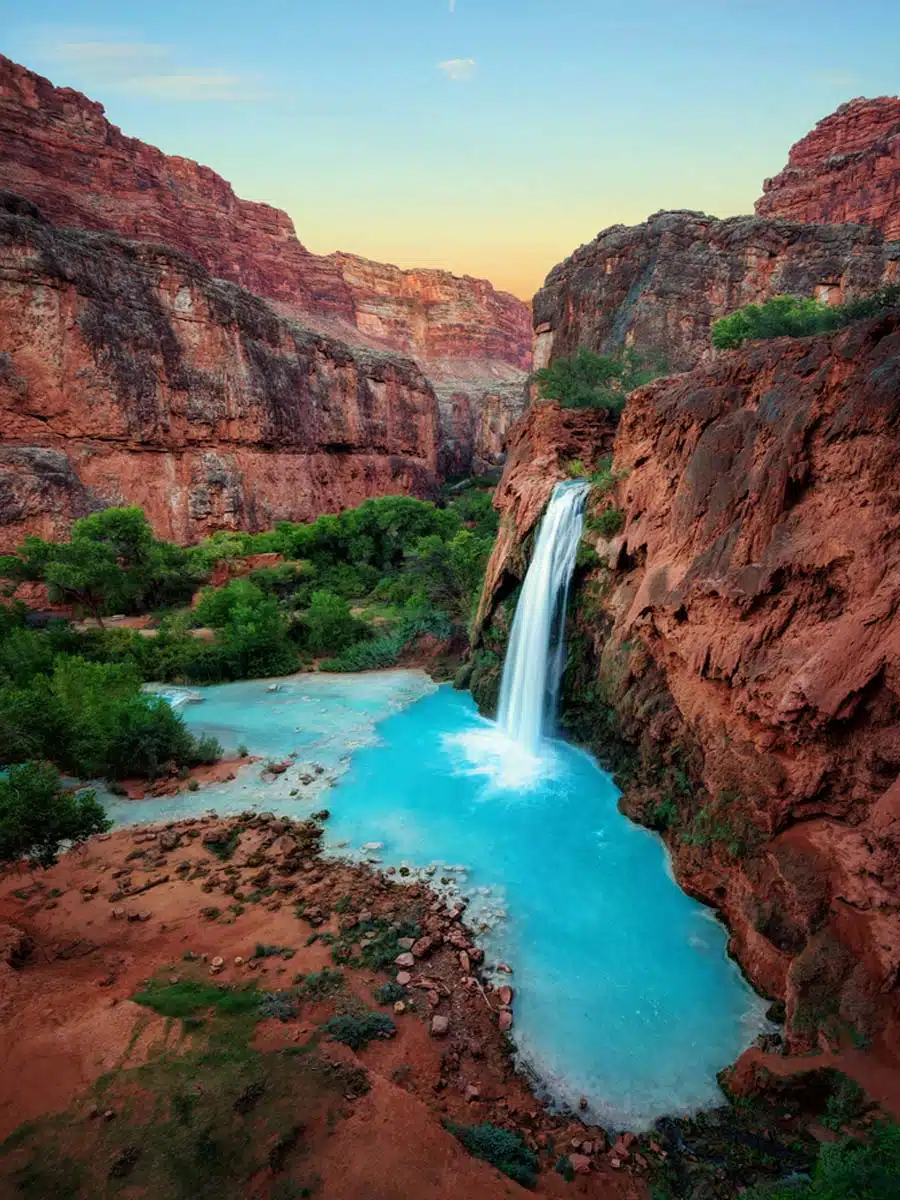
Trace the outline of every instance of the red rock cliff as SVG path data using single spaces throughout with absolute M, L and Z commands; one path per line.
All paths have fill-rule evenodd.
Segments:
M 900 315 L 866 322 L 829 337 L 760 343 L 688 374 L 659 381 L 631 395 L 616 439 L 614 466 L 622 475 L 615 501 L 624 511 L 624 532 L 610 542 L 592 538 L 606 565 L 593 571 L 574 594 L 576 629 L 568 697 L 579 732 L 605 754 L 613 726 L 631 746 L 627 809 L 667 833 L 682 885 L 722 910 L 733 933 L 733 949 L 757 986 L 787 999 L 791 1044 L 802 1050 L 824 1029 L 833 1039 L 850 1030 L 900 1052 L 900 507 L 897 466 L 900 457 Z M 575 450 L 568 433 L 535 408 L 514 437 L 534 444 L 530 456 L 510 459 L 499 494 L 506 531 L 525 531 L 539 501 Z M 482 618 L 488 619 L 509 578 L 518 575 L 516 536 L 500 540 L 490 567 Z M 540 458 L 544 489 L 528 460 Z
M 274 207 L 239 199 L 229 184 L 212 170 L 187 159 L 171 156 L 126 135 L 107 121 L 102 106 L 71 89 L 61 88 L 0 55 L 0 186 L 31 200 L 56 224 L 116 232 L 125 237 L 163 243 L 183 251 L 211 273 L 265 297 L 309 327 L 348 341 L 402 352 L 414 358 L 433 381 L 440 397 L 445 469 L 455 474 L 499 459 L 505 428 L 497 430 L 496 412 L 508 408 L 514 418 L 523 410 L 525 375 L 530 366 L 532 333 L 529 306 L 483 281 L 434 270 L 405 270 L 344 254 L 313 255 L 299 242 L 289 215 Z
M 392 353 L 354 347 L 300 327 L 245 290 L 211 277 L 190 258 L 173 250 L 100 233 L 59 230 L 43 221 L 28 203 L 8 197 L 0 209 L 0 535 L 0 545 L 9 549 L 25 532 L 62 535 L 71 519 L 99 506 L 122 503 L 141 504 L 159 534 L 188 542 L 218 528 L 264 529 L 280 519 L 305 520 L 391 491 L 429 495 L 437 485 L 437 406 L 432 388 L 415 364 Z
M 569 355 L 582 346 L 605 354 L 623 345 L 632 345 L 647 357 L 661 360 L 670 371 L 686 370 L 713 356 L 710 329 L 714 321 L 737 308 L 782 292 L 814 295 L 836 303 L 851 294 L 870 292 L 881 284 L 900 281 L 900 242 L 886 243 L 880 231 L 856 226 L 791 224 L 744 216 L 722 220 L 694 212 L 662 212 L 638 226 L 609 228 L 553 270 L 534 300 L 535 366 Z
M 764 182 L 764 195 L 755 203 L 758 216 L 821 224 L 851 222 L 875 226 L 889 239 L 900 240 L 900 97 L 883 97 L 873 100 L 857 98 L 841 106 L 792 147 L 786 168 L 777 176 Z

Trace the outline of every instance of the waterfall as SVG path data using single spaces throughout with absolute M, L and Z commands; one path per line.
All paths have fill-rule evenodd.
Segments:
M 498 723 L 508 737 L 530 751 L 536 750 L 541 739 L 549 733 L 555 716 L 561 678 L 564 667 L 564 628 L 569 589 L 583 524 L 583 510 L 590 484 L 582 481 L 569 481 L 556 484 L 539 529 L 535 548 L 518 603 L 502 676 Z

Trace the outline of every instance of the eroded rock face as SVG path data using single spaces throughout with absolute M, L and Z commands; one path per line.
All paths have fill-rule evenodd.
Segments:
M 436 270 L 405 270 L 342 253 L 314 256 L 299 242 L 289 215 L 271 206 L 242 200 L 219 174 L 190 160 L 168 155 L 124 134 L 106 120 L 102 106 L 71 89 L 53 87 L 53 83 L 0 55 L 0 186 L 33 201 L 55 224 L 115 232 L 127 238 L 173 246 L 202 265 L 215 277 L 231 281 L 274 302 L 281 311 L 311 328 L 349 343 L 398 351 L 416 360 L 442 396 L 461 395 L 468 403 L 465 427 L 460 431 L 460 415 L 442 402 L 442 427 L 446 427 L 445 465 L 453 473 L 463 473 L 498 458 L 503 448 L 488 414 L 498 393 L 520 414 L 524 405 L 523 383 L 531 361 L 531 319 L 528 305 L 484 281 Z
M 159 535 L 189 542 L 220 528 L 265 529 L 280 519 L 305 520 L 388 492 L 431 495 L 437 485 L 438 417 L 435 395 L 416 364 L 391 352 L 355 347 L 300 327 L 248 291 L 211 277 L 191 259 L 170 249 L 104 234 L 55 229 L 15 198 L 0 206 L 0 395 L 0 544 L 9 549 L 27 532 L 62 536 L 71 519 L 108 504 L 140 504 Z
M 858 98 L 846 103 L 816 125 L 815 129 L 792 147 L 786 168 L 774 178 L 765 181 L 763 196 L 755 203 L 758 216 L 819 224 L 849 222 L 878 227 L 888 239 L 900 240 L 900 96 L 872 99 Z
M 660 361 L 668 371 L 683 371 L 712 358 L 711 323 L 737 308 L 783 292 L 810 295 L 836 303 L 852 294 L 867 293 L 884 284 L 900 281 L 900 242 L 886 242 L 880 230 L 855 226 L 799 224 L 744 216 L 720 220 L 698 212 L 660 212 L 638 227 L 612 226 L 553 270 L 534 299 L 535 365 L 539 367 L 586 347 L 603 354 L 630 345 L 648 359 Z
M 624 473 L 615 501 L 625 510 L 625 532 L 605 553 L 588 606 L 574 601 L 585 684 L 600 684 L 621 734 L 639 757 L 623 802 L 631 814 L 667 831 L 681 884 L 723 911 L 733 933 L 733 949 L 757 986 L 786 1000 L 792 1046 L 812 1045 L 819 1029 L 842 1027 L 900 1049 L 900 501 L 896 482 L 900 448 L 900 316 L 858 324 L 830 337 L 760 343 L 685 375 L 658 381 L 631 395 L 616 440 L 614 466 Z M 523 511 L 540 504 L 530 457 L 557 462 L 578 450 L 547 416 L 529 456 L 511 457 L 498 495 L 504 530 L 490 566 L 482 619 L 489 619 L 515 558 Z M 593 720 L 580 727 L 603 754 L 609 748 L 600 700 Z

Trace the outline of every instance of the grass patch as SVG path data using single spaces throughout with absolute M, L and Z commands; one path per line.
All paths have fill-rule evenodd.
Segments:
M 362 1049 L 375 1039 L 392 1037 L 396 1031 L 395 1022 L 383 1014 L 365 1011 L 361 1013 L 347 1013 L 334 1016 L 323 1026 L 324 1031 L 330 1035 L 332 1039 L 347 1045 L 355 1051 Z
M 182 1019 L 212 1010 L 224 1015 L 238 1016 L 249 1015 L 258 1011 L 263 997 L 254 983 L 241 988 L 216 985 L 197 980 L 185 979 L 174 983 L 150 982 L 144 990 L 135 994 L 133 1000 L 168 1018 Z
M 391 1005 L 399 1001 L 405 1000 L 408 994 L 407 990 L 394 981 L 390 981 L 375 989 L 373 995 L 379 1005 Z
M 535 1186 L 539 1163 L 537 1156 L 529 1150 L 520 1136 L 509 1131 L 488 1123 L 472 1126 L 465 1126 L 449 1123 L 445 1126 L 463 1145 L 470 1154 L 491 1164 L 523 1187 L 531 1188 Z
M 294 982 L 298 987 L 298 993 L 303 999 L 322 1000 L 336 995 L 344 989 L 346 981 L 342 971 L 325 967 L 322 971 L 296 976 Z

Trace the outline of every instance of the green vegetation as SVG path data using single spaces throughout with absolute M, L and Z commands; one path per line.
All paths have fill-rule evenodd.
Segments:
M 74 792 L 62 787 L 58 772 L 47 764 L 33 762 L 11 768 L 6 777 L 0 777 L 0 864 L 14 862 L 25 857 L 36 866 L 47 867 L 55 862 L 61 846 L 65 843 L 78 842 L 109 828 L 110 824 L 93 791 Z
M 309 1163 L 326 1151 L 329 1137 L 369 1087 L 365 1070 L 331 1061 L 317 1053 L 315 1040 L 264 1054 L 250 1044 L 261 1006 L 283 1004 L 286 993 L 261 994 L 252 989 L 217 988 L 203 980 L 176 985 L 151 985 L 147 990 L 156 1011 L 184 1019 L 180 1039 L 174 1030 L 149 1045 L 147 1062 L 132 1068 L 125 1061 L 102 1078 L 66 1112 L 47 1115 L 20 1127 L 0 1147 L 0 1194 L 31 1200 L 74 1200 L 81 1196 L 125 1197 L 152 1196 L 156 1200 L 235 1200 L 256 1193 L 264 1179 L 266 1196 L 288 1200 L 315 1194 L 321 1184 Z M 106 1112 L 110 1119 L 89 1119 Z M 145 1027 L 139 1019 L 135 1035 Z
M 733 859 L 745 858 L 757 847 L 762 835 L 745 814 L 734 810 L 742 797 L 727 791 L 722 791 L 716 798 L 698 812 L 689 827 L 680 834 L 683 844 L 704 847 L 721 844 Z
M 472 1126 L 464 1126 L 448 1122 L 447 1128 L 464 1146 L 470 1154 L 491 1164 L 523 1187 L 531 1188 L 535 1186 L 539 1163 L 537 1156 L 529 1150 L 519 1135 L 489 1123 Z
M 616 413 L 622 412 L 628 393 L 664 373 L 660 364 L 651 365 L 642 361 L 634 351 L 627 349 L 613 355 L 600 355 L 583 347 L 573 357 L 559 359 L 536 372 L 534 377 L 543 399 L 557 401 L 565 408 L 604 408 Z
M 761 304 L 750 304 L 715 322 L 712 328 L 712 339 L 714 347 L 724 350 L 735 349 L 749 341 L 763 340 L 781 336 L 800 337 L 837 330 L 861 319 L 876 316 L 900 305 L 900 285 L 891 285 L 876 291 L 868 296 L 852 300 L 840 305 L 832 306 L 812 298 L 789 295 L 776 296 Z
M 407 989 L 393 981 L 389 981 L 375 989 L 373 995 L 379 1005 L 392 1005 L 407 998 L 408 994 Z
M 759 1186 L 744 1193 L 746 1200 L 894 1200 L 900 1193 L 900 1125 L 894 1122 L 886 1122 L 875 1127 L 867 1141 L 848 1138 L 838 1143 L 823 1146 L 811 1178 Z
M 151 981 L 144 990 L 133 995 L 134 1002 L 150 1008 L 162 1016 L 181 1019 L 212 1010 L 223 1015 L 239 1016 L 257 1013 L 263 997 L 254 983 L 241 988 L 221 986 L 194 979 L 184 979 L 173 983 L 169 982 Z
M 346 1013 L 334 1016 L 323 1026 L 324 1031 L 330 1035 L 333 1040 L 345 1044 L 355 1051 L 362 1049 L 375 1039 L 392 1037 L 396 1031 L 395 1023 L 388 1017 L 380 1013 L 365 1011 L 361 1013 Z
M 474 484 L 456 489 L 438 505 L 399 495 L 369 501 L 354 509 L 307 524 L 282 523 L 265 534 L 217 534 L 190 550 L 156 539 L 139 508 L 109 509 L 74 523 L 69 541 L 56 543 L 27 537 L 15 555 L 0 556 L 0 577 L 14 587 L 25 580 L 45 582 L 51 596 L 96 619 L 81 631 L 62 619 L 32 627 L 22 604 L 0 605 L 0 767 L 45 759 L 79 778 L 153 777 L 215 761 L 222 751 L 215 739 L 193 739 L 180 717 L 163 699 L 142 691 L 143 683 L 207 684 L 290 673 L 318 658 L 329 671 L 377 669 L 394 665 L 410 644 L 425 633 L 446 641 L 463 630 L 476 605 L 497 522 L 489 492 Z M 276 553 L 285 559 L 202 591 L 193 609 L 187 604 L 216 568 L 238 575 L 246 555 Z M 109 628 L 110 614 L 152 614 L 152 629 Z
M 612 538 L 622 531 L 625 521 L 625 516 L 623 510 L 615 507 L 607 507 L 592 518 L 591 529 L 599 533 L 605 538 Z

